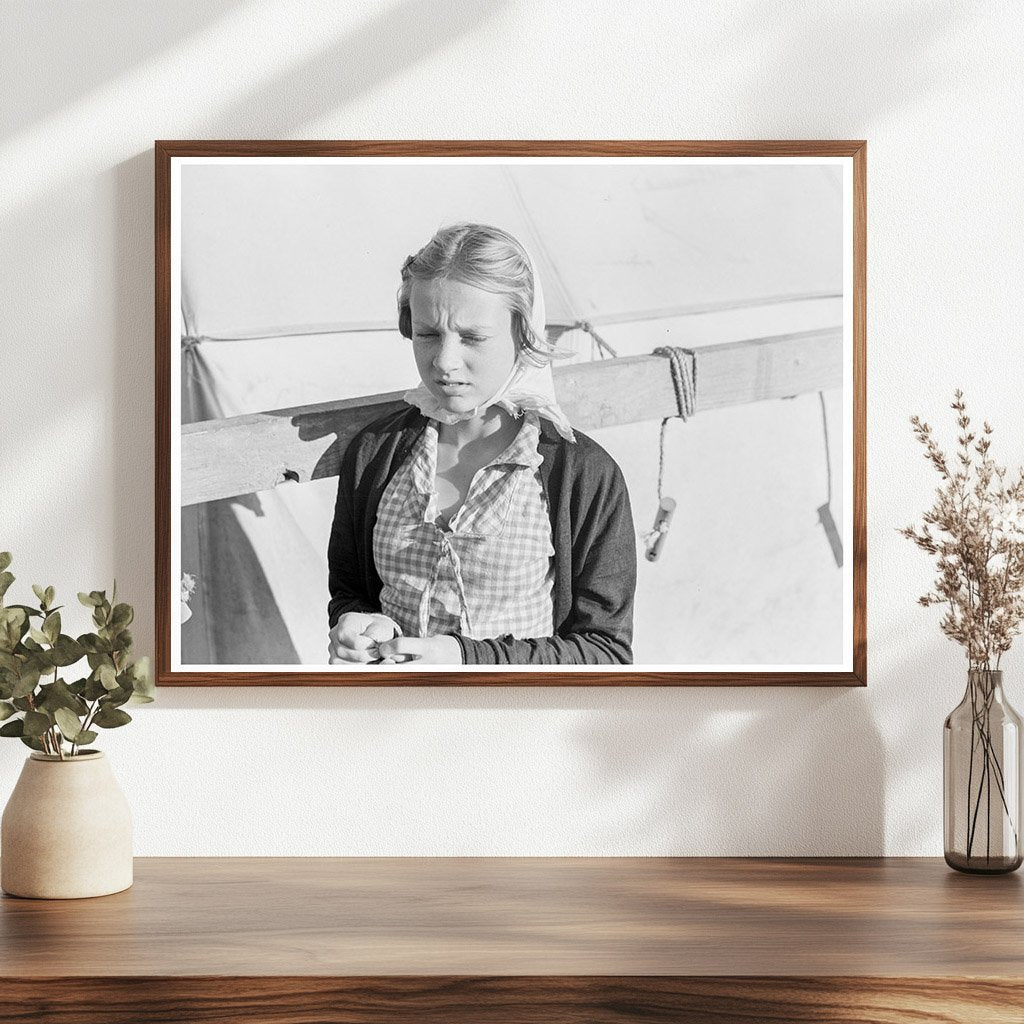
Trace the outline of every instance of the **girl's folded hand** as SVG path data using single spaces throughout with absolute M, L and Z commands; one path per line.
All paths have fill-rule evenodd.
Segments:
M 395 621 L 382 614 L 351 612 L 341 616 L 329 635 L 329 664 L 366 664 L 376 662 L 383 656 L 378 652 L 378 644 L 382 641 L 389 641 L 401 635 L 401 629 Z
M 462 664 L 461 646 L 452 635 L 438 635 L 423 638 L 400 636 L 377 645 L 377 651 L 383 662 L 398 664 L 413 661 L 417 661 L 423 664 L 444 665 L 453 665 Z

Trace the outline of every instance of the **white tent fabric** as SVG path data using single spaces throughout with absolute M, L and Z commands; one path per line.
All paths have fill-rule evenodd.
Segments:
M 458 219 L 493 222 L 522 237 L 542 265 L 551 325 L 590 320 L 621 356 L 649 352 L 660 344 L 702 345 L 839 324 L 843 309 L 842 186 L 838 167 L 819 165 L 364 165 L 344 161 L 321 164 L 185 164 L 181 176 L 182 299 L 188 333 L 197 338 L 213 406 L 230 415 L 395 390 L 417 383 L 410 346 L 395 330 L 398 268 L 441 225 Z M 815 515 L 832 477 L 834 516 L 843 524 L 841 393 L 824 396 L 831 443 L 827 454 L 818 395 L 711 412 L 669 428 L 665 490 L 681 503 L 662 560 L 640 563 L 634 651 L 638 665 L 823 665 L 842 661 L 843 580 Z M 211 550 L 225 525 L 207 526 L 205 554 L 182 533 L 182 569 L 196 576 L 205 595 L 191 602 L 197 613 L 182 629 L 182 664 L 323 664 L 326 650 L 326 549 L 336 482 L 328 479 L 228 502 L 233 547 L 244 538 L 261 579 L 215 579 L 229 571 Z M 594 432 L 624 469 L 638 533 L 649 530 L 656 501 L 658 421 Z M 270 596 L 278 641 L 267 650 L 267 602 L 237 600 L 237 592 L 258 589 Z M 594 355 L 590 337 L 578 331 L 562 336 L 582 360 Z
M 364 167 L 334 164 L 313 166 L 185 166 L 182 171 L 182 193 L 190 214 L 182 220 L 183 285 L 196 335 L 246 337 L 264 333 L 305 333 L 312 327 L 394 326 L 397 267 L 444 223 L 473 219 L 498 224 L 522 239 L 538 258 L 546 286 L 549 323 L 567 323 L 579 317 L 636 319 L 667 308 L 682 310 L 807 294 L 838 295 L 842 290 L 841 184 L 836 168 L 818 165 L 750 167 L 522 165 Z

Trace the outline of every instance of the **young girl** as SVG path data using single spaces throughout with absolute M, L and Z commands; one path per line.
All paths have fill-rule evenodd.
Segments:
M 415 255 L 405 260 L 398 300 L 400 332 L 411 340 L 422 383 L 404 396 L 410 408 L 375 421 L 354 437 L 343 458 L 329 550 L 330 663 L 356 665 L 418 661 L 424 664 L 631 664 L 632 612 L 636 578 L 636 543 L 628 496 L 619 467 L 594 440 L 573 431 L 554 396 L 541 285 L 527 251 L 512 235 L 492 226 L 468 223 L 443 228 Z

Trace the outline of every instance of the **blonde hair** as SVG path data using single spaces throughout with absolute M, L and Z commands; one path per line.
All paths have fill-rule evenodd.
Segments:
M 407 258 L 401 268 L 401 285 L 398 292 L 399 331 L 405 338 L 413 338 L 410 298 L 413 281 L 451 279 L 493 293 L 505 296 L 511 315 L 513 336 L 518 354 L 533 365 L 543 366 L 561 352 L 547 340 L 546 333 L 538 333 L 531 323 L 534 295 L 534 277 L 529 256 L 515 237 L 500 228 L 480 223 L 462 222 L 441 228 L 419 252 Z

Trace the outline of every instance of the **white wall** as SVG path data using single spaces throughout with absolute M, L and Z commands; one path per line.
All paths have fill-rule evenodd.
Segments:
M 152 143 L 153 138 L 865 138 L 869 140 L 868 348 L 869 680 L 868 689 L 165 689 L 132 726 L 103 738 L 134 809 L 139 854 L 853 854 L 938 855 L 941 851 L 941 723 L 962 689 L 962 657 L 913 599 L 930 579 L 926 560 L 895 532 L 929 501 L 934 481 L 908 430 L 913 411 L 948 429 L 947 401 L 956 385 L 996 427 L 997 458 L 1024 462 L 1021 404 L 1024 238 L 1021 197 L 1024 16 L 1013 2 L 652 3 L 414 0 L 385 3 L 45 3 L 9 0 L 0 6 L 5 69 L 0 82 L 0 547 L 13 550 L 18 584 L 53 582 L 66 597 L 115 577 L 139 610 L 139 648 L 153 648 Z M 25 748 L 13 740 L 0 747 L 0 801 L 13 786 Z M 1011 699 L 1024 710 L 1024 640 L 1005 662 Z

